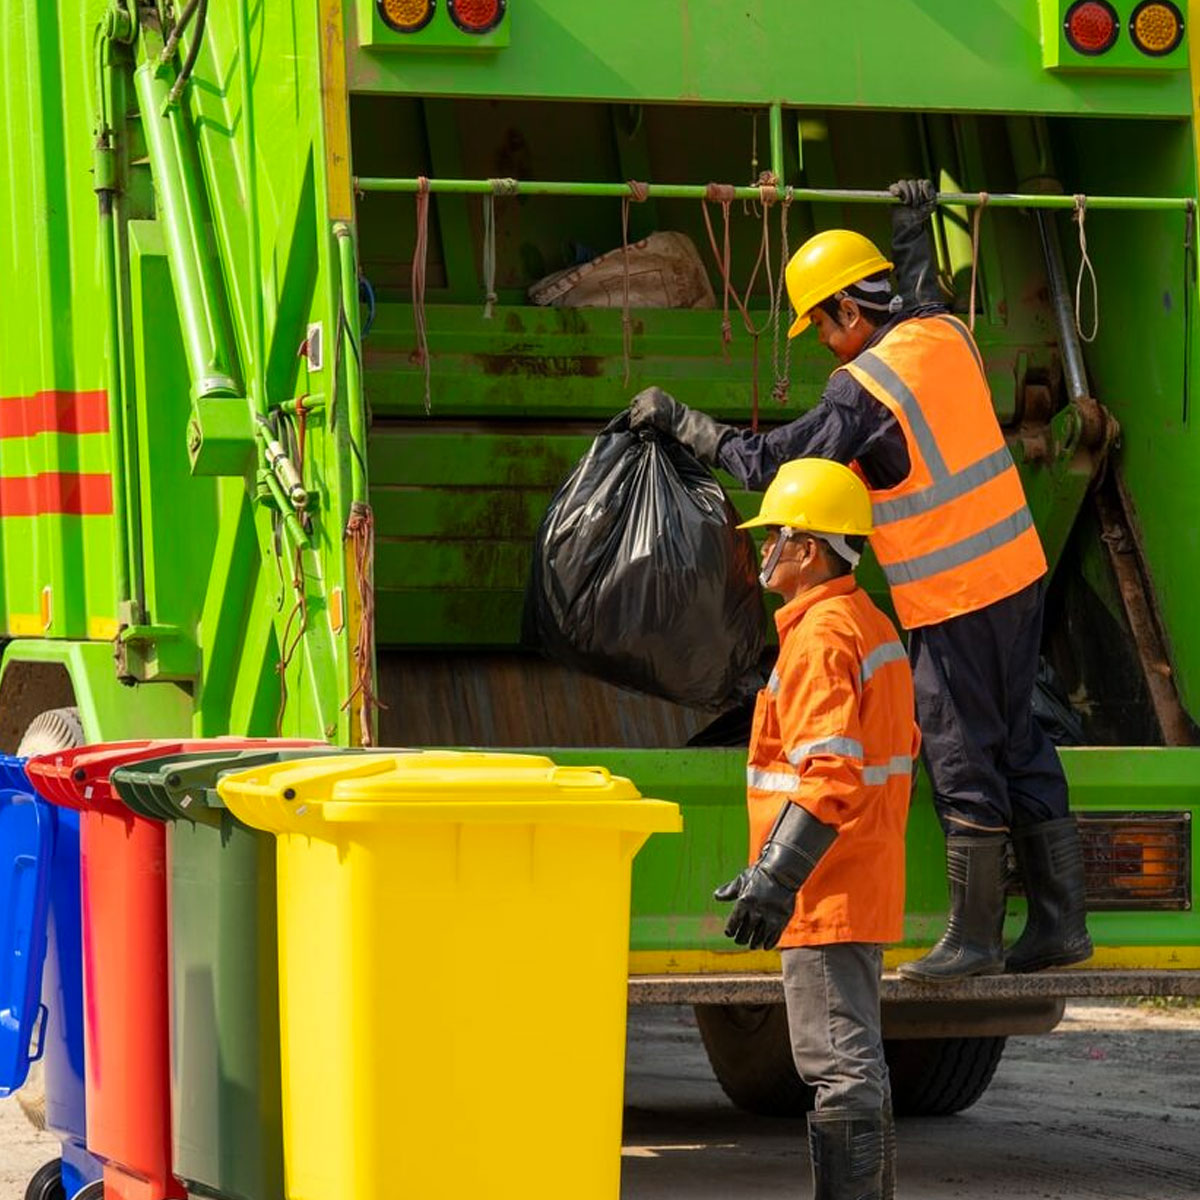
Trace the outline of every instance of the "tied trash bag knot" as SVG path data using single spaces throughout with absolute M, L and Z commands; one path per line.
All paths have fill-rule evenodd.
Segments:
M 718 481 L 685 447 L 651 429 L 631 430 L 626 412 L 607 425 L 552 500 L 538 530 L 525 608 L 523 642 L 559 662 L 614 684 L 694 707 L 715 710 L 740 702 L 763 685 L 759 662 L 765 640 L 766 617 L 758 587 L 756 554 L 750 536 L 735 528 L 738 517 Z

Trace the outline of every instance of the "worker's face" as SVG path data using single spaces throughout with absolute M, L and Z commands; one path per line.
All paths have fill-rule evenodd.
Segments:
M 841 363 L 848 363 L 858 356 L 873 332 L 873 327 L 863 315 L 857 303 L 848 297 L 839 301 L 838 320 L 834 320 L 823 307 L 816 307 L 808 314 L 817 331 L 820 342 L 830 350 Z
M 816 575 L 823 574 L 824 566 L 819 543 L 816 539 L 801 533 L 793 533 L 787 540 L 769 576 L 763 583 L 765 590 L 781 595 L 786 602 L 819 582 Z M 768 534 L 762 546 L 761 565 L 766 569 L 774 553 L 780 537 L 779 531 L 773 529 Z

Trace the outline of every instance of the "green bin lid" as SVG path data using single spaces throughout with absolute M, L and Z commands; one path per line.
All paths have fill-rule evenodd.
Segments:
M 213 811 L 224 808 L 215 786 L 223 773 L 294 758 L 309 758 L 327 754 L 348 755 L 347 749 L 314 744 L 306 746 L 282 746 L 274 748 L 230 749 L 179 753 L 141 761 L 113 772 L 111 781 L 122 801 L 136 814 L 158 820 L 190 819 L 202 821 L 214 817 Z
M 564 824 L 614 828 L 635 832 L 674 832 L 683 827 L 677 804 L 642 798 L 632 782 L 599 766 L 559 766 L 545 756 L 502 752 L 429 750 L 400 753 L 363 753 L 263 765 L 223 777 L 217 787 L 229 809 L 246 824 L 274 832 L 302 832 L 327 823 L 413 821 Z

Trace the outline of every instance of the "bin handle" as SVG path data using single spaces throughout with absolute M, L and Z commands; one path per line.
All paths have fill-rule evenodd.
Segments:
M 39 1004 L 36 1048 L 27 1058 L 28 1063 L 33 1064 L 40 1060 L 44 1053 L 49 1014 L 47 1005 L 43 1002 Z
M 611 772 L 603 766 L 555 766 L 550 774 L 554 783 L 567 787 L 601 787 L 611 783 Z

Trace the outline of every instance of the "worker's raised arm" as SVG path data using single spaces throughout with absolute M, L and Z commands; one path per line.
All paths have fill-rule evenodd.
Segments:
M 931 217 L 936 208 L 936 190 L 928 179 L 905 179 L 892 184 L 889 189 L 901 202 L 891 209 L 892 225 L 892 258 L 898 291 L 903 301 L 903 315 L 907 317 L 949 310 L 947 299 L 939 285 L 931 235 Z

